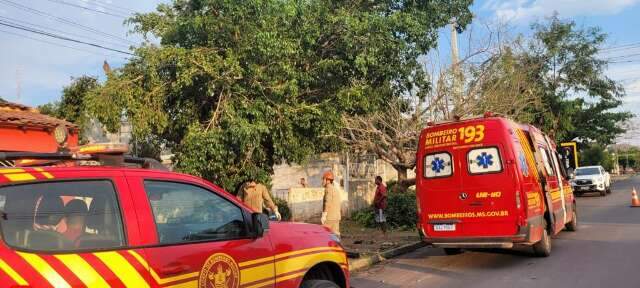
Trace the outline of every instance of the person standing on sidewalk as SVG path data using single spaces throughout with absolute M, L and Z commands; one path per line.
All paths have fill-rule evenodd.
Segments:
M 341 205 L 341 198 L 339 192 L 335 188 L 333 184 L 334 178 L 332 171 L 326 171 L 323 175 L 322 183 L 324 187 L 323 208 L 321 219 L 322 225 L 330 229 L 336 235 L 340 236 Z
M 376 186 L 377 186 L 375 194 L 373 203 L 375 215 L 375 220 L 384 234 L 386 235 L 387 229 L 386 216 L 384 211 L 387 207 L 387 188 L 383 181 L 382 176 L 376 176 L 375 181 Z
M 274 213 L 278 221 L 280 221 L 282 217 L 272 199 L 267 188 L 262 184 L 258 183 L 253 179 L 242 186 L 237 196 L 237 197 L 254 211 L 259 213 L 263 213 L 263 209 L 265 202 L 267 207 Z

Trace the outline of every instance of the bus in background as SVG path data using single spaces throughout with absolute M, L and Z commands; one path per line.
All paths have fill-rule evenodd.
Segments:
M 434 246 L 444 248 L 447 254 L 459 253 L 463 248 L 510 248 L 521 245 L 531 246 L 536 256 L 548 256 L 551 252 L 551 237 L 564 229 L 574 232 L 577 228 L 576 204 L 565 168 L 562 164 L 554 141 L 533 126 L 517 123 L 511 120 L 487 113 L 482 117 L 431 124 L 421 133 L 417 158 L 417 182 L 418 226 L 425 242 Z

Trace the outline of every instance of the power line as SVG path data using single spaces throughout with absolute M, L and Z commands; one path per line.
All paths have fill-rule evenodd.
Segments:
M 0 21 L 0 25 L 9 27 L 25 31 L 42 35 L 58 39 L 77 43 L 92 46 L 98 48 L 129 55 L 135 56 L 135 54 L 117 49 L 112 48 L 93 43 L 83 41 L 51 33 L 44 31 L 33 29 L 28 27 L 15 25 L 7 23 Z
M 52 45 L 56 46 L 75 50 L 102 56 L 108 56 L 108 55 L 100 53 L 93 51 L 82 49 L 75 47 L 65 45 L 53 42 L 48 41 L 41 39 L 24 35 L 17 33 L 11 32 L 6 30 L 0 29 L 0 32 L 32 40 Z
M 129 14 L 137 13 L 139 12 L 125 7 L 116 5 L 112 3 L 109 3 L 96 0 L 80 0 L 85 3 L 93 2 L 93 5 L 103 8 L 112 10 L 113 11 L 119 11 L 117 12 L 122 13 Z
M 80 5 L 75 4 L 60 0 L 46 0 L 51 2 L 69 6 L 81 9 L 98 13 L 115 17 L 121 18 L 123 19 L 129 17 L 125 15 L 116 14 L 104 11 L 99 11 L 101 10 L 94 9 Z
M 125 44 L 107 41 L 107 40 L 95 38 L 79 34 L 69 32 L 36 24 L 8 17 L 0 16 L 0 20 L 4 20 L 4 22 L 16 25 L 20 25 L 23 26 L 27 25 L 27 27 L 31 26 L 31 28 L 36 27 L 36 28 L 45 29 L 59 33 L 66 34 L 66 36 L 70 36 L 79 37 L 95 41 L 101 42 L 106 44 L 120 46 L 124 48 L 128 48 L 130 46 Z
M 135 44 L 134 42 L 121 37 L 104 32 L 78 23 L 64 18 L 59 17 L 49 13 L 45 12 L 26 6 L 20 4 L 9 0 L 0 0 L 0 2 L 5 3 L 5 4 L 19 9 L 25 11 L 39 15 L 47 17 L 66 24 L 89 32 L 101 34 L 101 35 L 116 39 L 121 41 L 125 41 L 130 43 Z

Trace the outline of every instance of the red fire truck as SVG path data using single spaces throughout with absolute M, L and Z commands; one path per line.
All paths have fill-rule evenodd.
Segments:
M 511 248 L 517 245 L 532 246 L 535 254 L 539 256 L 548 256 L 551 252 L 551 237 L 564 229 L 574 232 L 577 228 L 577 213 L 576 204 L 566 172 L 560 161 L 554 141 L 534 126 L 522 124 L 486 113 L 483 117 L 433 124 L 422 131 L 417 156 L 417 192 L 419 216 L 419 227 L 426 242 L 436 247 L 444 247 L 447 254 L 459 253 L 462 248 Z

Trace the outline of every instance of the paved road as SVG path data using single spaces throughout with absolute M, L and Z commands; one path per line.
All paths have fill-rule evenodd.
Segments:
M 622 180 L 613 184 L 613 193 L 604 198 L 588 194 L 578 198 L 579 220 L 579 232 L 562 232 L 553 241 L 552 255 L 547 258 L 537 258 L 530 256 L 528 249 L 522 249 L 515 251 L 503 250 L 481 251 L 468 251 L 460 255 L 447 256 L 438 248 L 424 248 L 376 266 L 352 276 L 352 286 L 356 288 L 375 287 L 458 287 L 462 288 L 533 287 L 564 287 L 597 288 L 640 287 L 640 208 L 630 208 L 630 192 L 633 185 L 640 189 L 640 175 L 627 180 Z

